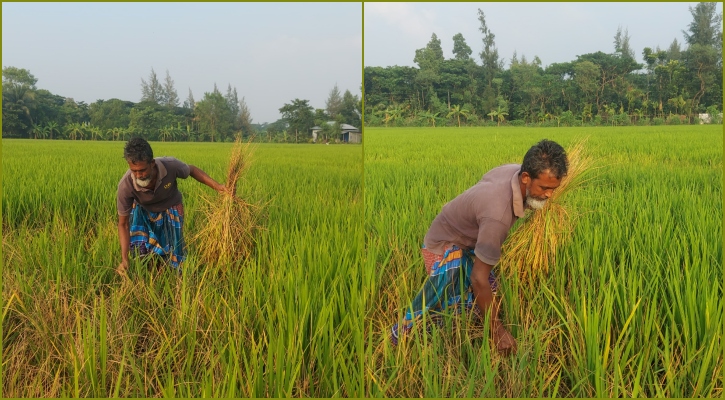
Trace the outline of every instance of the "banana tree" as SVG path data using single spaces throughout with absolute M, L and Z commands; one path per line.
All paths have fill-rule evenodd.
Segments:
M 439 115 L 439 113 L 435 113 L 435 114 L 428 111 L 424 111 L 426 112 L 420 112 L 418 113 L 418 117 L 419 119 L 431 124 L 434 129 L 436 126 L 436 122 Z
M 491 121 L 493 122 L 494 117 L 497 117 L 498 115 L 498 111 L 496 110 L 492 110 L 491 112 L 486 115 L 491 117 Z
M 461 106 L 459 105 L 454 105 L 454 106 L 450 108 L 450 112 L 448 113 L 447 118 L 451 118 L 451 116 L 455 117 L 456 118 L 458 123 L 458 127 L 462 126 L 461 125 L 460 118 L 462 116 L 464 116 L 464 118 L 467 118 L 470 112 L 469 110 L 465 108 L 461 108 Z

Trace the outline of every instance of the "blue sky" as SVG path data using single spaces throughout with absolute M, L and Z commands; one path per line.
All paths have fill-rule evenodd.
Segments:
M 2 65 L 28 69 L 38 80 L 37 86 L 63 96 L 90 103 L 100 99 L 117 98 L 137 102 L 141 95 L 141 78 L 147 78 L 152 67 L 162 80 L 168 68 L 181 100 L 186 99 L 190 87 L 197 102 L 216 84 L 223 93 L 230 83 L 246 101 L 255 123 L 272 122 L 280 117 L 278 109 L 295 98 L 308 99 L 314 108 L 323 108 L 329 92 L 336 83 L 342 92 L 347 89 L 359 96 L 362 73 L 362 8 L 360 3 L 2 3 Z
M 434 32 L 441 41 L 445 58 L 452 58 L 453 36 L 461 32 L 473 51 L 472 56 L 480 63 L 479 53 L 483 48 L 477 13 L 478 7 L 484 12 L 489 29 L 495 34 L 495 42 L 501 57 L 508 63 L 515 50 L 519 57 L 525 55 L 530 62 L 537 54 L 544 65 L 575 60 L 577 55 L 599 51 L 614 52 L 613 39 L 619 26 L 628 30 L 636 59 L 641 62 L 644 47 L 667 49 L 675 37 L 685 48 L 683 32 L 692 20 L 688 7 L 698 3 L 554 3 L 550 2 L 528 3 L 511 2 L 507 3 L 365 3 L 365 66 L 415 65 L 413 61 L 416 49 L 425 47 Z M 722 14 L 722 2 L 717 8 Z

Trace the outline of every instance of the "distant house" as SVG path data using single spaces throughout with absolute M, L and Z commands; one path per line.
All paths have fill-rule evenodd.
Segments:
M 710 124 L 712 121 L 712 116 L 706 113 L 701 113 L 698 115 L 699 121 L 700 119 L 700 124 Z M 719 121 L 722 121 L 722 118 L 723 114 L 721 113 L 717 116 Z
M 361 139 L 362 135 L 361 131 L 357 128 L 351 125 L 342 123 L 344 124 L 340 124 L 340 133 L 338 138 L 341 142 L 352 143 L 361 143 Z M 318 135 L 322 130 L 322 128 L 318 126 L 315 126 L 311 128 L 312 132 L 313 141 L 316 142 Z M 325 123 L 329 125 L 333 125 L 336 123 L 333 121 L 329 121 Z

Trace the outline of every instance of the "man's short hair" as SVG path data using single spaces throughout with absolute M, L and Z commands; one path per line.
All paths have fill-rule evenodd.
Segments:
M 153 152 L 149 143 L 144 139 L 140 137 L 132 137 L 126 144 L 124 150 L 124 157 L 127 161 L 132 163 L 145 162 L 149 163 L 153 161 Z
M 522 165 L 521 172 L 527 172 L 532 179 L 538 178 L 541 173 L 547 170 L 559 180 L 567 174 L 568 168 L 568 159 L 565 151 L 560 145 L 553 141 L 543 139 L 528 150 L 524 157 Z

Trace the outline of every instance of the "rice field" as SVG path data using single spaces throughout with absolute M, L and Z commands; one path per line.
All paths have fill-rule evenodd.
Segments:
M 364 143 L 366 256 L 362 289 L 368 301 L 365 317 L 365 395 L 399 397 L 723 397 L 723 231 L 723 145 L 722 126 L 545 128 L 367 128 Z M 529 147 L 545 137 L 566 146 L 588 136 L 587 150 L 594 160 L 594 178 L 567 197 L 565 205 L 576 218 L 571 238 L 560 247 L 550 272 L 523 282 L 520 274 L 498 271 L 504 321 L 518 342 L 518 352 L 507 359 L 492 349 L 486 324 L 466 314 L 446 316 L 443 327 L 429 326 L 425 319 L 394 348 L 388 340 L 390 326 L 400 319 L 426 277 L 420 248 L 427 229 L 443 205 L 477 182 L 486 171 L 503 163 L 520 163 Z
M 236 189 L 238 196 L 267 205 L 252 255 L 228 265 L 207 265 L 195 256 L 197 244 L 189 243 L 189 257 L 180 276 L 168 271 L 152 272 L 141 262 L 133 260 L 125 281 L 114 272 L 120 260 L 115 199 L 117 182 L 126 170 L 122 142 L 91 142 L 2 140 L 3 303 L 2 310 L 2 392 L 5 397 L 323 397 L 363 395 L 364 387 L 362 368 L 364 353 L 362 282 L 361 269 L 363 257 L 362 146 L 256 145 L 251 167 Z M 197 166 L 223 184 L 232 144 L 152 143 L 155 156 L 170 155 Z M 205 222 L 201 217 L 202 195 L 214 196 L 213 190 L 191 179 L 179 181 L 185 204 L 185 236 L 188 240 Z

